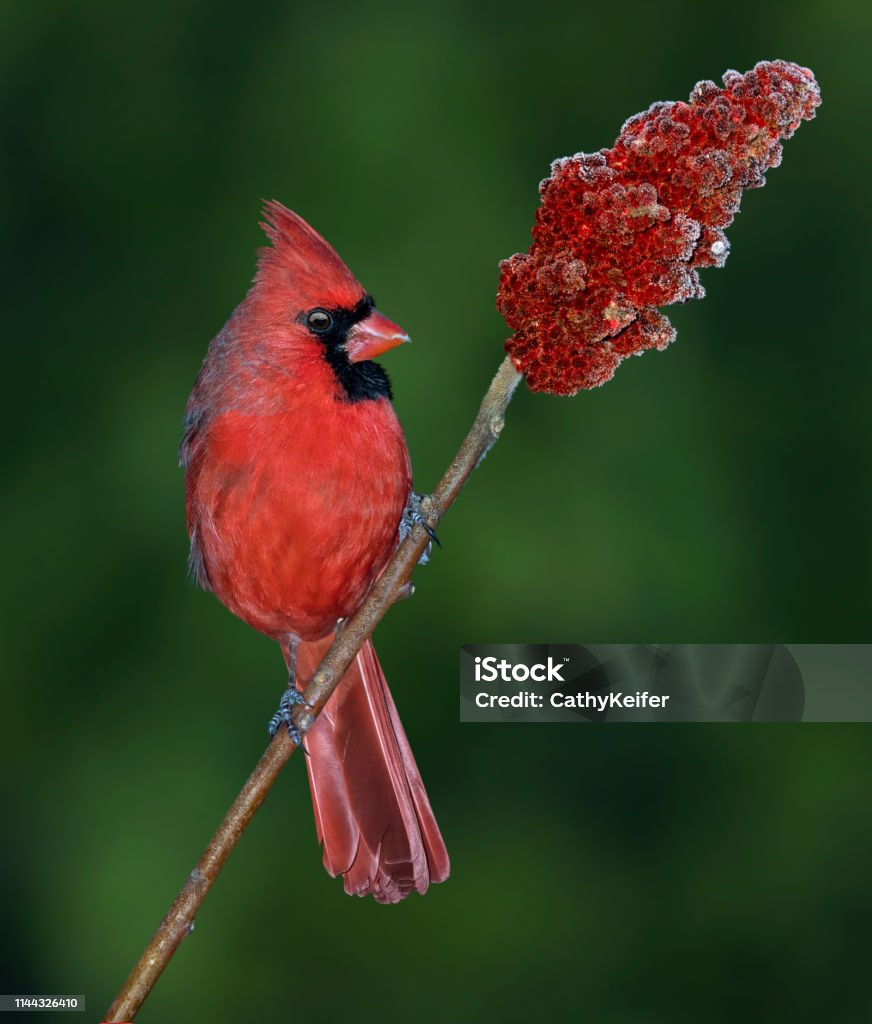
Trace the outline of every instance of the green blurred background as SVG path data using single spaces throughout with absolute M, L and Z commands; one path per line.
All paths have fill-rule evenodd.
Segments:
M 377 644 L 453 858 L 453 877 L 428 895 L 389 909 L 346 897 L 321 868 L 302 762 L 295 757 L 238 849 L 140 1017 L 141 1021 L 537 1019 L 576 1006 L 579 1017 L 608 1023 L 868 1020 L 872 735 L 868 727 L 460 727 L 457 718 L 457 647 L 464 642 L 869 641 L 870 351 L 863 303 L 870 274 L 869 5 L 858 3 L 465 4 L 115 3 L 18 3 L 0 6 L 3 279 L 3 695 L 2 992 L 85 992 L 98 1020 L 261 750 L 284 676 L 279 650 L 186 583 L 181 473 L 175 465 L 183 405 L 209 340 L 244 293 L 252 274 L 260 197 L 278 197 L 321 230 L 416 344 L 386 357 L 421 490 L 433 486 L 470 422 L 507 334 L 493 306 L 498 259 L 526 248 L 540 181 L 554 156 L 611 144 L 623 120 L 656 99 L 684 98 L 697 80 L 779 56 L 812 66 L 824 91 L 820 115 L 786 144 L 785 164 L 743 202 L 726 270 L 703 272 L 708 298 L 670 311 L 680 336 L 667 352 L 629 361 L 606 388 L 568 400 L 518 393 L 502 440 L 441 528 L 444 548 L 378 630 Z

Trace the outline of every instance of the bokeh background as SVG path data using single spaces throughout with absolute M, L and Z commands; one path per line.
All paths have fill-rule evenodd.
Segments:
M 12 3 L 0 5 L 3 456 L 2 771 L 2 991 L 87 993 L 90 1019 L 98 1020 L 255 760 L 284 679 L 279 651 L 186 582 L 181 472 L 175 466 L 182 408 L 208 342 L 245 291 L 254 266 L 259 199 L 277 196 L 322 230 L 416 344 L 386 357 L 421 490 L 433 486 L 470 422 L 507 334 L 493 306 L 498 259 L 526 248 L 540 181 L 554 156 L 611 145 L 623 119 L 657 99 L 684 98 L 697 80 L 779 56 L 812 66 L 824 91 L 819 117 L 785 145 L 785 164 L 743 202 L 726 269 L 703 271 L 708 298 L 670 311 L 680 337 L 667 352 L 629 361 L 606 388 L 569 400 L 519 393 L 502 440 L 441 528 L 444 550 L 419 574 L 416 598 L 391 610 L 376 639 L 454 861 L 449 883 L 392 909 L 345 897 L 320 866 L 302 761 L 293 759 L 204 906 L 196 930 L 155 990 L 140 1021 L 529 1020 L 568 1010 L 602 1023 L 868 1020 L 872 734 L 869 726 L 484 727 L 457 723 L 457 646 L 471 642 L 860 642 L 870 638 L 870 353 L 866 303 L 870 273 L 869 6 L 855 0 L 653 4 L 320 2 Z

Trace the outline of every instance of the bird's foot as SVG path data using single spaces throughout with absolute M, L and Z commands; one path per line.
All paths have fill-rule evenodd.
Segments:
M 430 541 L 419 559 L 419 564 L 426 565 L 429 561 L 433 542 L 440 548 L 441 544 L 435 532 L 430 526 L 422 511 L 423 502 L 427 496 L 413 491 L 403 512 L 399 527 L 399 537 L 400 543 L 410 535 L 415 525 L 421 526 L 430 537 Z
M 311 707 L 295 686 L 291 686 L 283 694 L 276 712 L 269 721 L 268 728 L 270 737 L 274 736 L 282 724 L 286 726 L 288 734 L 294 744 L 302 748 L 306 752 L 302 745 L 302 736 L 293 719 L 292 714 L 295 705 L 303 705 Z

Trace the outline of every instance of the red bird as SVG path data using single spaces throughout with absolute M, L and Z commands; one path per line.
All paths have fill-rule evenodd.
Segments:
M 412 496 L 410 460 L 385 372 L 371 359 L 406 341 L 409 336 L 374 308 L 375 304 L 330 245 L 303 220 L 277 202 L 266 203 L 264 229 L 272 245 L 259 251 L 258 270 L 251 289 L 211 344 L 187 405 L 180 460 L 186 471 L 186 511 L 192 576 L 238 617 L 281 644 L 289 670 L 288 689 L 269 727 L 272 733 L 284 721 L 295 743 L 301 741 L 289 714 L 330 643 L 339 622 L 356 612 L 396 546 L 400 524 Z M 344 876 L 345 891 L 392 904 L 449 876 L 448 856 L 407 740 L 371 642 L 366 642 L 306 738 L 308 771 L 318 833 L 328 873 Z

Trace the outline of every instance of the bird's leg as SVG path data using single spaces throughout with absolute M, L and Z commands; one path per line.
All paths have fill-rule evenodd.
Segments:
M 293 720 L 292 714 L 294 706 L 300 704 L 310 707 L 296 686 L 296 657 L 299 640 L 296 636 L 290 636 L 288 642 L 288 686 L 281 699 L 277 710 L 270 720 L 268 730 L 271 737 L 275 735 L 281 725 L 284 724 L 292 741 L 306 752 L 302 745 L 302 736 Z
M 421 525 L 430 537 L 430 542 L 419 559 L 419 564 L 426 565 L 429 561 L 433 542 L 440 548 L 441 544 L 435 532 L 429 525 L 422 511 L 422 505 L 426 496 L 418 492 L 412 491 L 401 518 L 399 526 L 399 538 L 400 542 L 410 535 L 414 526 Z

